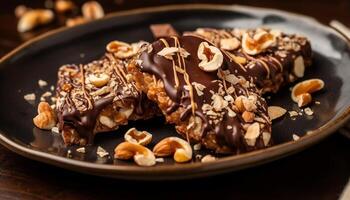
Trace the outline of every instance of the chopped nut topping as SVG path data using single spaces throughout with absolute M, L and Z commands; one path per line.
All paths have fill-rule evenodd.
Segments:
M 215 111 L 219 112 L 223 109 L 227 107 L 228 103 L 227 101 L 223 99 L 224 98 L 216 94 L 215 93 L 212 97 L 213 103 L 213 105 L 212 105 Z
M 246 133 L 244 137 L 245 138 L 248 145 L 251 146 L 255 146 L 256 139 L 259 137 L 260 133 L 260 127 L 259 123 L 255 122 L 256 123 L 251 124 L 247 129 Z
M 271 133 L 267 132 L 263 132 L 262 135 L 263 141 L 265 146 L 268 146 L 269 143 L 271 138 Z
M 99 74 L 90 74 L 88 79 L 89 79 L 90 82 L 97 87 L 101 87 L 107 84 L 110 79 L 109 75 L 105 74 L 106 73 L 103 73 Z
M 192 82 L 192 84 L 194 87 L 196 91 L 198 96 L 202 96 L 204 94 L 203 91 L 206 87 L 205 86 L 201 84 L 196 82 Z
M 243 120 L 248 123 L 251 122 L 253 122 L 255 117 L 255 114 L 253 112 L 245 111 L 244 111 L 242 115 Z
M 199 45 L 197 54 L 198 58 L 202 61 L 199 63 L 199 67 L 203 70 L 209 72 L 215 71 L 216 70 L 220 68 L 223 62 L 223 55 L 219 49 L 214 46 L 209 45 L 207 42 L 203 42 Z
M 263 30 L 256 32 L 252 38 L 248 33 L 244 33 L 243 35 L 242 42 L 242 47 L 245 52 L 250 55 L 254 55 L 258 54 L 274 44 L 275 44 L 276 40 L 276 37 L 270 33 L 267 32 Z
M 172 60 L 172 56 L 174 56 L 176 52 L 177 53 L 180 53 L 181 56 L 185 58 L 190 55 L 185 49 L 176 47 L 165 47 L 156 54 L 164 57 L 170 60 Z
M 236 38 L 226 38 L 228 39 L 224 38 L 226 39 L 221 39 L 220 41 L 220 45 L 221 49 L 226 50 L 233 50 L 237 49 L 240 45 L 240 41 Z
M 109 128 L 115 128 L 113 127 L 117 126 L 116 122 L 110 118 L 106 116 L 101 115 L 99 118 L 100 123 L 108 127 Z

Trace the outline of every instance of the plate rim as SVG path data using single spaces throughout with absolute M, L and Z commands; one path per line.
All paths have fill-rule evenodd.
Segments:
M 6 137 L 4 132 L 0 130 L 0 144 L 12 151 L 25 157 L 38 161 L 50 164 L 75 171 L 91 174 L 126 179 L 151 180 L 174 179 L 183 179 L 203 176 L 207 176 L 254 166 L 293 154 L 306 148 L 330 135 L 343 125 L 350 117 L 350 105 L 331 121 L 316 129 L 309 131 L 311 133 L 302 137 L 297 141 L 291 141 L 264 149 L 238 155 L 225 157 L 210 163 L 203 163 L 199 162 L 183 164 L 169 165 L 160 165 L 151 167 L 129 166 L 124 166 L 109 164 L 99 164 L 76 160 L 32 149 L 26 147 Z M 29 46 L 41 40 L 62 32 L 84 26 L 88 26 L 94 23 L 98 23 L 114 17 L 127 16 L 135 15 L 145 13 L 155 13 L 167 11 L 190 10 L 222 10 L 227 11 L 250 12 L 253 10 L 259 13 L 267 12 L 286 17 L 298 19 L 302 18 L 307 23 L 311 23 L 316 26 L 325 30 L 330 31 L 338 35 L 341 39 L 345 40 L 343 36 L 331 28 L 324 25 L 312 17 L 290 12 L 275 9 L 236 5 L 200 4 L 178 4 L 174 5 L 170 5 L 135 9 L 116 12 L 108 14 L 106 17 L 86 24 L 79 25 L 75 27 L 62 27 L 45 33 L 29 40 L 3 56 L 0 60 L 0 65 L 15 56 L 19 52 Z

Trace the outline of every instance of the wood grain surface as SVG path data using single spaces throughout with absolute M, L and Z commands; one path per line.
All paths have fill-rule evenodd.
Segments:
M 137 199 L 144 198 L 175 199 L 185 198 L 196 199 L 215 199 L 219 198 L 228 199 L 316 199 L 321 200 L 338 199 L 350 175 L 350 140 L 340 134 L 336 133 L 319 144 L 295 155 L 255 168 L 209 178 L 174 182 L 140 182 L 116 180 L 90 176 L 68 171 L 30 160 L 15 154 L 0 146 L 0 199 Z M 179 3 L 213 3 L 236 4 L 276 8 L 312 16 L 324 23 L 328 23 L 331 19 L 336 19 L 350 27 L 350 1 L 346 0 L 313 0 L 297 1 L 293 0 L 277 1 L 270 0 L 208 1 L 143 0 L 106 0 L 101 2 L 107 12 L 150 6 Z M 25 34 L 18 34 L 16 30 L 17 20 L 14 15 L 14 8 L 21 3 L 31 7 L 43 7 L 45 2 L 40 0 L 1 0 L 0 5 L 0 56 L 2 56 L 23 42 L 41 33 L 59 26 L 59 22 L 50 25 Z M 79 4 L 84 1 L 75 1 Z

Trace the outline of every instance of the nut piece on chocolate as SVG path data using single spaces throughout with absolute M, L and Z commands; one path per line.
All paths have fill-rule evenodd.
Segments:
M 202 144 L 206 147 L 220 153 L 239 153 L 267 147 L 271 145 L 271 122 L 268 116 L 266 103 L 256 86 L 244 77 L 235 75 L 235 73 L 241 66 L 216 47 L 201 38 L 193 36 L 172 37 L 162 38 L 154 43 L 141 53 L 139 59 L 129 65 L 128 70 L 135 80 L 137 88 L 145 92 L 149 99 L 157 103 L 168 123 L 175 124 L 177 132 L 189 141 Z M 207 65 L 199 65 L 204 59 L 206 63 L 211 63 L 208 70 L 206 70 Z
M 270 92 L 276 92 L 284 85 L 304 76 L 305 69 L 311 65 L 312 59 L 312 50 L 309 41 L 304 37 L 296 35 L 290 35 L 282 33 L 281 31 L 261 28 L 244 30 L 242 29 L 221 29 L 199 28 L 193 32 L 187 32 L 183 35 L 195 35 L 204 38 L 218 47 L 233 61 L 240 65 L 240 68 L 233 72 L 236 75 L 240 75 L 244 77 L 248 80 L 252 80 L 263 93 Z
M 76 144 L 83 145 L 93 143 L 93 138 L 96 133 L 115 130 L 121 125 L 127 124 L 129 120 L 147 119 L 153 116 L 157 110 L 156 106 L 147 99 L 144 94 L 135 87 L 135 83 L 130 80 L 130 76 L 126 70 L 126 66 L 133 56 L 136 56 L 138 49 L 140 44 L 133 44 L 129 46 L 135 53 L 123 58 L 117 57 L 119 52 L 116 50 L 106 54 L 103 58 L 84 65 L 64 65 L 58 70 L 57 97 L 56 106 L 59 124 L 59 128 L 65 144 Z

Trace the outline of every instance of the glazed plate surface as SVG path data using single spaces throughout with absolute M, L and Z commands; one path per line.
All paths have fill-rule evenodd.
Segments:
M 0 143 L 15 152 L 29 158 L 79 172 L 118 178 L 151 180 L 158 179 L 178 179 L 207 176 L 254 166 L 287 156 L 308 147 L 329 135 L 342 125 L 349 118 L 350 98 L 350 49 L 346 41 L 334 31 L 307 17 L 275 10 L 236 6 L 200 5 L 179 5 L 142 9 L 117 13 L 100 20 L 72 28 L 64 28 L 41 36 L 23 45 L 1 59 L 0 70 Z M 34 92 L 38 97 L 50 88 L 40 89 L 37 83 L 39 79 L 47 80 L 50 85 L 55 85 L 58 66 L 63 64 L 76 63 L 86 63 L 103 55 L 107 43 L 112 40 L 119 40 L 129 42 L 134 42 L 140 40 L 153 41 L 152 35 L 148 27 L 155 23 L 170 23 L 179 31 L 189 31 L 201 27 L 225 28 L 238 27 L 245 28 L 261 26 L 276 28 L 288 33 L 296 33 L 304 35 L 310 39 L 314 52 L 313 66 L 306 72 L 304 79 L 319 78 L 325 81 L 325 89 L 313 96 L 321 105 L 310 105 L 315 114 L 311 116 L 303 115 L 293 120 L 287 115 L 273 123 L 273 138 L 276 145 L 270 148 L 236 156 L 229 156 L 210 163 L 202 163 L 194 161 L 186 164 L 176 164 L 169 158 L 153 167 L 139 167 L 131 161 L 114 160 L 112 156 L 105 158 L 99 158 L 96 154 L 97 147 L 101 146 L 112 155 L 116 145 L 120 143 L 126 130 L 131 127 L 136 127 L 151 132 L 154 137 L 151 146 L 164 137 L 176 135 L 174 128 L 165 124 L 162 118 L 145 121 L 134 122 L 114 132 L 97 135 L 95 144 L 87 149 L 87 154 L 82 154 L 75 151 L 76 147 L 66 147 L 59 135 L 37 129 L 32 123 L 32 119 L 36 114 L 36 107 L 38 99 L 33 106 L 23 99 L 23 95 Z M 298 110 L 297 105 L 291 101 L 289 85 L 268 99 L 269 105 L 281 106 L 289 110 Z M 297 142 L 292 139 L 293 133 L 301 137 Z M 204 155 L 209 152 L 200 151 L 195 153 Z M 72 152 L 71 156 L 67 156 L 68 149 Z

